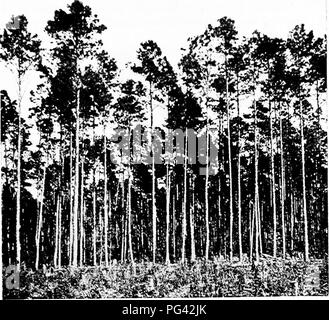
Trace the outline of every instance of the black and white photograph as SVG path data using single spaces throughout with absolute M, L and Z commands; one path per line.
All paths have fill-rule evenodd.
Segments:
M 0 300 L 120 300 L 123 304 L 120 313 L 130 319 L 137 315 L 145 317 L 188 315 L 196 319 L 207 314 L 206 301 L 226 299 L 328 299 L 328 143 L 327 62 L 328 0 L 202 0 L 115 0 L 0 0 L 0 183 Z M 170 301 L 163 309 L 146 305 L 151 299 Z M 123 303 L 127 298 L 140 304 Z

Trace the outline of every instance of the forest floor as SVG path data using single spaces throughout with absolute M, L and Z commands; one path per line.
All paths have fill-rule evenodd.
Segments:
M 313 260 L 308 264 L 299 260 L 286 260 L 263 257 L 257 266 L 250 263 L 230 263 L 226 261 L 211 261 L 199 260 L 195 262 L 183 264 L 179 263 L 170 265 L 146 263 L 126 264 L 117 263 L 107 268 L 101 267 L 62 268 L 57 270 L 37 271 L 26 270 L 21 272 L 20 279 L 20 289 L 5 290 L 4 299 L 44 299 L 48 298 L 57 299 L 73 298 L 80 299 L 92 298 L 96 299 L 119 298 L 185 298 L 208 297 L 245 297 L 278 296 L 311 296 L 328 295 L 328 262 L 323 260 Z

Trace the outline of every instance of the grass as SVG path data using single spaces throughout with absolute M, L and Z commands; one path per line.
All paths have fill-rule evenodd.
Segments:
M 64 268 L 56 270 L 50 269 L 45 272 L 28 270 L 22 271 L 20 277 L 20 289 L 10 290 L 4 289 L 4 299 L 66 299 L 70 298 L 77 299 L 83 299 L 92 298 L 96 299 L 119 298 L 169 298 L 228 297 L 290 296 L 328 295 L 328 264 L 324 262 L 318 263 L 312 262 L 308 264 L 302 261 L 294 260 L 284 260 L 269 258 L 263 258 L 257 266 L 247 263 L 231 263 L 224 261 L 211 261 L 199 260 L 195 262 L 186 264 L 172 264 L 168 265 L 147 263 L 138 263 L 133 266 L 129 264 L 115 264 L 108 268 L 101 267 Z

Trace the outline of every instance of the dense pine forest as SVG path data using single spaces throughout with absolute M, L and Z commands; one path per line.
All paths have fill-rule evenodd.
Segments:
M 159 46 L 152 40 L 141 43 L 134 61 L 129 62 L 123 75 L 115 60 L 104 48 L 101 34 L 107 29 L 90 8 L 79 1 L 74 1 L 65 8 L 57 10 L 44 29 L 49 43 L 45 44 L 35 35 L 29 32 L 28 18 L 24 16 L 13 17 L 0 36 L 0 62 L 9 68 L 17 86 L 17 96 L 9 95 L 7 88 L 1 88 L 1 212 L 2 269 L 14 264 L 21 273 L 21 290 L 11 291 L 4 288 L 4 296 L 33 297 L 31 283 L 42 286 L 47 274 L 56 275 L 62 284 L 62 293 L 47 293 L 49 297 L 168 296 L 174 291 L 169 285 L 161 291 L 158 284 L 149 280 L 148 273 L 163 284 L 174 275 L 190 292 L 177 291 L 177 296 L 212 296 L 247 295 L 241 291 L 225 291 L 232 279 L 251 277 L 256 284 L 254 271 L 268 269 L 268 277 L 287 277 L 279 285 L 292 288 L 285 290 L 257 288 L 250 295 L 302 294 L 299 280 L 313 262 L 321 263 L 328 260 L 327 120 L 326 107 L 327 38 L 316 36 L 302 24 L 287 31 L 287 39 L 273 38 L 255 30 L 248 38 L 240 36 L 233 20 L 227 17 L 220 18 L 215 24 L 206 26 L 202 34 L 190 36 L 187 47 L 181 49 L 181 58 L 178 66 L 171 65 Z M 84 296 L 63 293 L 65 275 L 79 279 L 103 277 L 106 271 L 111 294 L 99 293 Z M 147 292 L 123 281 L 124 293 L 115 294 L 113 275 L 128 272 L 131 280 L 146 277 L 145 283 L 152 288 Z M 26 82 L 31 71 L 39 79 L 32 91 L 26 92 Z M 198 285 L 202 272 L 214 278 L 205 285 L 209 290 L 203 292 Z M 30 108 L 23 105 L 27 98 Z

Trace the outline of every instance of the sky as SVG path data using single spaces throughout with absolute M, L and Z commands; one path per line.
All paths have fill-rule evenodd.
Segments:
M 214 24 L 220 17 L 227 16 L 235 20 L 237 29 L 241 35 L 249 35 L 256 29 L 270 36 L 286 37 L 291 29 L 297 24 L 303 23 L 318 35 L 323 35 L 326 31 L 326 0 L 197 0 L 83 0 L 83 2 L 91 7 L 93 11 L 108 28 L 103 37 L 106 49 L 114 56 L 121 65 L 134 60 L 139 44 L 143 41 L 151 39 L 156 41 L 173 64 L 177 64 L 181 53 L 180 48 L 185 46 L 188 37 L 202 33 L 209 23 Z M 0 0 L 0 31 L 12 14 L 25 14 L 29 21 L 31 30 L 41 36 L 48 20 L 53 18 L 55 10 L 60 8 L 65 9 L 70 0 Z
M 326 0 L 187 0 L 83 0 L 82 2 L 90 6 L 95 14 L 99 16 L 101 22 L 109 28 L 102 36 L 105 47 L 117 61 L 120 68 L 124 67 L 126 63 L 136 60 L 136 52 L 141 42 L 150 39 L 156 41 L 171 63 L 176 66 L 182 53 L 181 48 L 186 47 L 188 37 L 202 33 L 208 24 L 215 24 L 217 19 L 227 16 L 234 20 L 240 36 L 248 36 L 256 29 L 270 36 L 286 38 L 290 30 L 297 24 L 304 23 L 307 29 L 312 29 L 316 35 L 323 36 L 326 32 Z M 58 9 L 65 9 L 71 0 L 0 0 L 0 33 L 12 15 L 24 14 L 28 18 L 30 31 L 39 35 L 42 40 L 46 38 L 44 31 L 47 21 L 54 17 L 54 11 Z M 8 90 L 10 95 L 15 97 L 16 93 L 14 78 L 4 67 L 0 65 L 0 87 Z M 25 84 L 25 91 L 29 92 L 36 84 L 30 74 Z

